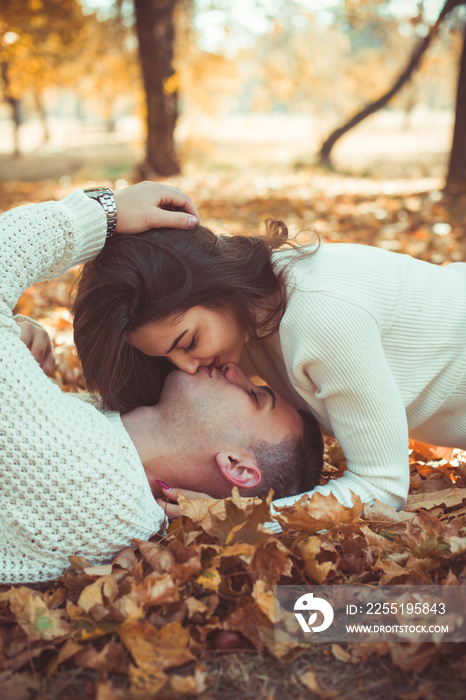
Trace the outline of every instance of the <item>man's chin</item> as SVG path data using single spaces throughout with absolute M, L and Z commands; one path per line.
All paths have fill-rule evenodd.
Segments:
M 191 375 L 175 367 L 166 377 L 162 394 L 167 390 L 168 391 L 191 384 L 192 382 L 196 380 L 197 375 Z

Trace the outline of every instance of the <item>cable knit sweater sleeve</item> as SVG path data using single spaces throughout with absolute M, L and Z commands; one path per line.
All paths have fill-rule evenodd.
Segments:
M 315 489 L 326 495 L 332 492 L 344 505 L 351 505 L 351 492 L 360 496 L 363 502 L 370 503 L 376 498 L 397 508 L 401 508 L 407 498 L 409 484 L 408 447 L 408 430 L 406 413 L 400 393 L 385 356 L 381 340 L 381 332 L 376 319 L 365 309 L 326 294 L 303 294 L 298 294 L 287 310 L 280 332 L 281 341 L 288 374 L 294 387 L 316 413 L 324 427 L 332 431 L 337 438 L 347 459 L 348 468 L 343 477 Z M 290 505 L 296 498 L 276 500 L 275 505 Z
M 46 580 L 56 577 L 69 567 L 69 555 L 83 555 L 93 564 L 108 558 L 136 537 L 146 538 L 159 530 L 163 522 L 163 513 L 153 498 L 144 470 L 133 444 L 123 427 L 110 421 L 96 409 L 65 394 L 46 377 L 20 338 L 20 330 L 12 315 L 12 310 L 22 292 L 36 281 L 50 278 L 96 255 L 104 243 L 106 227 L 105 215 L 99 204 L 78 191 L 61 201 L 19 207 L 0 216 L 0 387 L 0 581 L 10 583 Z

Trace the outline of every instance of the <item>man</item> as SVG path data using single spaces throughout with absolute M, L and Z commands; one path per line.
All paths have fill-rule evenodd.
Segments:
M 204 368 L 192 377 L 174 371 L 168 379 L 158 406 L 138 408 L 124 415 L 100 413 L 95 407 L 65 394 L 50 381 L 20 338 L 20 329 L 11 312 L 22 292 L 34 282 L 54 276 L 95 256 L 103 246 L 107 233 L 138 232 L 151 227 L 169 226 L 188 227 L 197 221 L 197 212 L 187 196 L 175 189 L 154 183 L 143 183 L 114 193 L 76 192 L 61 201 L 17 208 L 0 216 L 0 429 L 1 484 L 0 489 L 0 582 L 11 583 L 47 580 L 57 577 L 69 566 L 68 555 L 83 555 L 93 564 L 112 556 L 135 537 L 147 538 L 161 529 L 165 514 L 154 498 L 162 494 L 159 481 L 221 497 L 229 494 L 233 484 L 251 495 L 268 491 L 266 469 L 270 451 L 285 449 L 294 456 L 304 427 L 297 411 L 266 389 L 258 389 L 262 399 L 253 405 L 248 381 L 233 364 L 220 371 Z M 164 211 L 163 206 L 186 211 Z M 298 491 L 312 487 L 299 484 Z

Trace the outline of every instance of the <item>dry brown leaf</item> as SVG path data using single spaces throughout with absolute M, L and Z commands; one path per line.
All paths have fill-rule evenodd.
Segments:
M 268 541 L 253 549 L 253 555 L 249 565 L 249 573 L 254 580 L 263 580 L 268 588 L 272 588 L 276 584 L 277 584 L 282 576 L 291 576 L 293 565 L 289 550 L 277 539 L 271 537 Z
M 180 622 L 176 621 L 166 625 L 160 630 L 147 622 L 126 622 L 119 628 L 119 634 L 123 642 L 131 653 L 139 668 L 147 673 L 158 673 L 164 669 L 184 664 L 195 658 L 188 648 L 189 638 L 187 630 L 183 628 Z
M 314 534 L 333 527 L 342 523 L 350 523 L 358 521 L 363 508 L 360 497 L 353 494 L 354 505 L 350 508 L 343 506 L 332 493 L 326 497 L 316 491 L 310 499 L 306 494 L 293 506 L 283 507 L 277 507 L 278 514 L 275 519 L 286 529 L 296 530 L 301 534 Z
M 151 566 L 152 570 L 161 574 L 166 573 L 171 571 L 173 564 L 173 557 L 170 551 L 165 547 L 158 543 L 134 539 L 133 544 L 137 545 L 145 561 Z
M 9 670 L 0 672 L 0 700 L 28 700 L 31 696 L 31 692 L 38 690 L 40 682 L 38 677 L 28 673 L 18 673 Z
M 100 671 L 119 674 L 125 673 L 128 665 L 127 654 L 123 645 L 114 640 L 110 640 L 99 652 L 92 644 L 87 644 L 83 649 L 82 645 L 75 656 L 75 662 L 79 668 L 91 668 Z
M 316 536 L 311 536 L 298 543 L 298 549 L 302 557 L 305 571 L 311 580 L 320 585 L 324 583 L 331 570 L 335 568 L 340 558 L 335 548 L 331 544 Z M 319 554 L 323 556 L 318 559 Z
M 130 547 L 125 547 L 127 548 L 122 549 L 119 553 L 114 559 L 112 563 L 114 565 L 124 569 L 130 571 L 135 567 L 138 562 L 134 549 Z
M 325 700 L 336 697 L 339 695 L 338 691 L 328 688 L 323 681 L 317 679 L 316 674 L 312 671 L 307 671 L 299 676 L 299 681 L 309 690 L 323 700 Z
M 344 663 L 348 663 L 353 661 L 351 654 L 338 644 L 334 643 L 331 647 L 332 652 L 335 658 L 340 661 Z
M 133 666 L 130 666 L 128 675 L 130 680 L 130 697 L 135 700 L 150 700 L 160 697 L 160 691 L 165 688 L 168 682 L 168 676 L 160 669 L 147 670 Z
M 94 606 L 104 606 L 108 603 L 112 603 L 118 595 L 118 586 L 116 580 L 111 576 L 102 576 L 93 583 L 87 586 L 82 591 L 77 604 L 86 612 L 91 611 Z
M 433 659 L 437 651 L 436 644 L 427 642 L 420 643 L 412 642 L 405 643 L 392 643 L 390 652 L 393 663 L 405 672 L 412 671 L 419 673 L 423 671 Z
M 409 495 L 407 502 L 404 508 L 406 511 L 413 512 L 421 509 L 429 510 L 434 507 L 445 505 L 448 509 L 461 504 L 466 497 L 466 488 L 454 487 L 424 494 L 417 494 Z
M 412 518 L 411 514 L 406 512 L 406 506 L 404 510 L 398 511 L 394 508 L 376 499 L 371 505 L 365 504 L 363 514 L 366 521 L 389 523 L 396 523 L 403 522 Z
M 4 593 L 0 594 L 0 600 L 8 600 L 10 608 L 18 623 L 27 635 L 30 640 L 51 640 L 67 636 L 72 630 L 63 610 L 52 610 L 48 609 L 42 595 L 37 591 L 21 586 L 17 588 L 12 588 Z

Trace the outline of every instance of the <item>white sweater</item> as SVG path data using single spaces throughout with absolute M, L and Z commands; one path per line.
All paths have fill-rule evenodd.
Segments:
M 442 267 L 373 247 L 351 244 L 323 244 L 314 255 L 303 257 L 283 250 L 274 254 L 277 266 L 290 258 L 296 261 L 289 281 L 290 299 L 278 332 L 274 337 L 257 345 L 248 342 L 244 356 L 246 370 L 256 373 L 297 406 L 311 409 L 325 432 L 337 438 L 346 456 L 348 469 L 343 476 L 315 489 L 324 494 L 332 492 L 344 504 L 351 505 L 350 490 L 359 495 L 363 502 L 370 503 L 376 498 L 397 508 L 403 507 L 409 489 L 408 435 L 423 442 L 466 449 L 466 263 L 457 263 Z M 275 500 L 275 505 L 290 505 L 296 498 Z
M 0 582 L 14 583 L 45 580 L 57 577 L 69 566 L 68 555 L 82 555 L 94 564 L 112 556 L 135 537 L 146 539 L 159 530 L 164 520 L 163 512 L 154 499 L 141 462 L 134 446 L 120 420 L 110 420 L 93 407 L 62 392 L 42 371 L 20 338 L 20 329 L 13 319 L 12 310 L 22 292 L 36 281 L 52 278 L 71 267 L 94 257 L 103 245 L 106 233 L 105 213 L 99 204 L 79 191 L 60 201 L 16 208 L 0 216 L 0 467 Z

